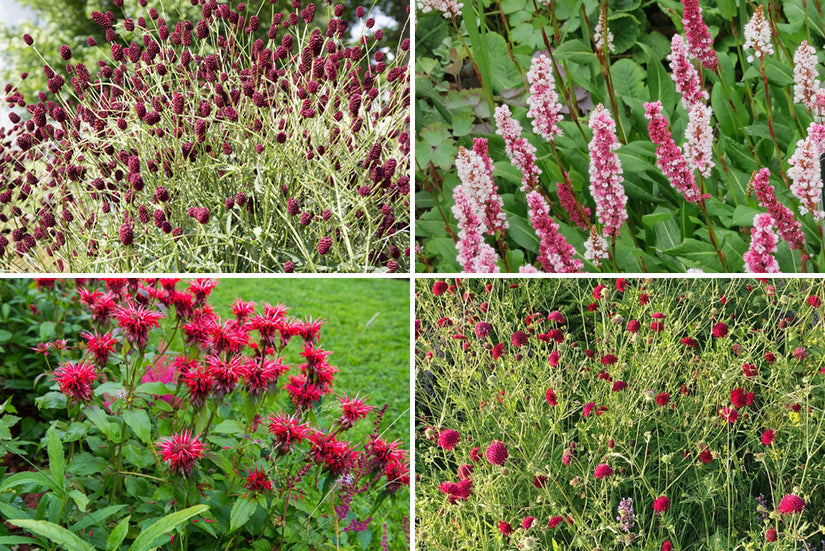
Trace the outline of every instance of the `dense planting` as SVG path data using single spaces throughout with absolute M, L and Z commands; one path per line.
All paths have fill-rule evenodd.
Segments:
M 353 41 L 342 5 L 328 6 L 324 29 L 315 26 L 316 4 L 293 1 L 290 9 L 264 20 L 241 3 L 234 7 L 211 0 L 190 0 L 201 8 L 201 19 L 176 19 L 174 6 L 150 10 L 135 19 L 96 11 L 90 16 L 105 32 L 107 43 L 87 42 L 101 57 L 95 67 L 76 61 L 68 44 L 59 48 L 65 67 L 43 66 L 49 85 L 37 98 L 25 98 L 11 83 L 5 87 L 5 102 L 18 109 L 8 116 L 14 126 L 0 134 L 0 267 L 13 270 L 64 271 L 254 272 L 269 271 L 405 271 L 409 236 L 409 153 L 408 122 L 409 84 L 405 64 L 410 40 L 383 46 L 383 32 L 363 6 L 356 9 L 361 31 Z M 21 38 L 37 52 L 38 45 L 29 34 Z M 269 28 L 262 38 L 255 36 L 261 28 Z
M 567 280 L 419 281 L 416 329 L 416 419 L 416 541 L 425 549 L 549 550 L 564 549 L 717 550 L 813 550 L 822 548 L 824 467 L 820 459 L 825 443 L 825 365 L 822 361 L 824 284 L 816 280 Z

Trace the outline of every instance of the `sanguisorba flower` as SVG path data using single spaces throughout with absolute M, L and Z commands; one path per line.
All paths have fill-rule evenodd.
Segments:
M 774 51 L 771 40 L 771 31 L 769 22 L 765 19 L 763 6 L 759 5 L 756 10 L 751 19 L 745 26 L 744 30 L 745 42 L 743 46 L 743 50 L 753 49 L 755 54 L 749 54 L 747 58 L 748 62 L 753 62 L 756 56 L 762 61 L 766 55 L 772 55 Z
M 91 401 L 92 395 L 92 382 L 98 379 L 98 373 L 93 365 L 85 361 L 78 362 L 66 362 L 62 364 L 53 372 L 52 377 L 59 384 L 61 392 L 69 399 L 76 402 L 87 402 Z
M 660 101 L 644 103 L 645 115 L 649 121 L 648 130 L 650 138 L 656 145 L 657 164 L 669 181 L 670 185 L 682 193 L 686 201 L 696 203 L 701 201 L 702 195 L 696 184 L 694 175 L 680 149 L 675 143 L 668 127 L 669 123 L 666 117 L 662 112 L 662 106 Z
M 562 106 L 559 102 L 559 96 L 557 92 L 550 59 L 543 54 L 534 57 L 526 76 L 529 86 L 529 95 L 527 99 L 528 109 L 527 116 L 533 119 L 533 129 L 535 133 L 542 136 L 545 140 L 552 141 L 557 137 L 562 135 L 562 131 L 558 124 L 563 118 L 561 114 Z
M 183 431 L 161 440 L 157 445 L 160 448 L 162 460 L 171 466 L 172 470 L 183 476 L 190 476 L 193 468 L 198 460 L 202 457 L 204 449 L 204 445 L 199 441 L 198 436 L 192 436 L 191 432 L 187 431 Z
M 621 163 L 615 151 L 620 147 L 616 134 L 616 125 L 610 113 L 602 104 L 598 104 L 590 116 L 589 126 L 593 131 L 593 137 L 589 145 L 590 164 L 589 169 L 591 194 L 596 202 L 596 213 L 603 226 L 603 236 L 617 237 L 628 216 L 626 209 L 627 198 L 623 186 L 623 173 Z
M 778 263 L 774 255 L 777 249 L 778 236 L 774 230 L 774 224 L 771 215 L 766 213 L 764 214 L 757 214 L 754 218 L 754 226 L 751 230 L 752 237 L 749 249 L 743 256 L 745 263 L 745 270 L 751 273 L 778 273 L 780 272 Z
M 806 506 L 805 500 L 794 494 L 785 494 L 776 510 L 781 514 L 786 515 L 801 513 Z
M 801 223 L 795 219 L 793 212 L 778 200 L 775 194 L 773 186 L 769 184 L 770 173 L 769 169 L 763 168 L 753 173 L 750 183 L 761 206 L 767 209 L 773 219 L 778 233 L 791 249 L 804 250 L 805 236 L 801 228 Z
M 681 0 L 684 7 L 682 21 L 686 38 L 688 43 L 688 48 L 692 56 L 700 61 L 705 68 L 715 72 L 718 64 L 718 59 L 713 47 L 713 41 L 708 28 L 702 17 L 702 9 L 699 5 L 699 0 Z
M 127 304 L 120 307 L 115 313 L 119 326 L 123 329 L 124 335 L 131 344 L 139 348 L 143 348 L 147 345 L 148 334 L 151 330 L 159 326 L 159 321 L 163 316 L 160 312 L 149 309 L 142 305 Z

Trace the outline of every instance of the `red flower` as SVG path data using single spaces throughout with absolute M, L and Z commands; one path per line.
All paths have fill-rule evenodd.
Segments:
M 543 475 L 536 475 L 533 479 L 533 483 L 534 487 L 540 489 L 545 487 L 548 480 L 548 477 Z
M 188 290 L 195 298 L 196 307 L 204 304 L 206 299 L 212 291 L 218 284 L 218 281 L 214 279 L 200 278 L 190 282 Z
M 772 445 L 775 438 L 775 432 L 769 429 L 764 431 L 761 437 L 761 441 L 763 445 L 768 446 Z
M 530 516 L 523 518 L 522 525 L 522 529 L 527 530 L 529 530 L 532 526 L 536 519 L 535 517 Z
M 254 302 L 246 302 L 239 298 L 237 298 L 231 307 L 233 314 L 236 316 L 236 320 L 241 324 L 245 323 L 248 317 L 254 314 L 255 304 Z
M 712 329 L 712 333 L 715 338 L 725 338 L 728 334 L 728 327 L 724 322 L 719 322 L 714 325 Z
M 594 289 L 593 292 L 593 296 L 595 300 L 600 300 L 602 297 L 602 290 L 606 288 L 606 286 L 602 284 L 598 284 Z
M 189 431 L 184 431 L 163 439 L 157 444 L 161 450 L 162 460 L 170 465 L 174 471 L 184 476 L 190 476 L 193 467 L 198 459 L 202 456 L 204 448 L 203 444 L 199 441 L 197 436 L 193 437 Z
M 796 513 L 801 513 L 806 506 L 805 501 L 793 494 L 787 494 L 782 499 L 777 509 L 778 512 L 784 515 L 788 515 Z
M 492 329 L 492 326 L 489 322 L 479 321 L 475 326 L 475 333 L 478 339 L 485 339 Z
M 809 296 L 807 300 L 808 304 L 814 308 L 818 308 L 821 304 L 821 300 L 818 296 L 812 295 L 813 296 Z
M 665 541 L 662 546 L 661 551 L 672 551 L 672 545 L 669 540 L 665 540 Z
M 737 408 L 742 408 L 746 406 L 746 396 L 742 388 L 736 388 L 730 393 L 731 401 L 732 405 Z
M 526 332 L 520 331 L 516 331 L 511 337 L 511 341 L 514 347 L 520 347 L 528 343 L 528 336 Z
M 772 527 L 767 530 L 765 535 L 766 541 L 770 542 L 774 542 L 777 541 L 777 532 L 775 528 Z
M 282 359 L 272 360 L 267 358 L 263 358 L 258 360 L 247 358 L 245 362 L 239 367 L 240 374 L 243 375 L 245 387 L 251 394 L 259 395 L 270 390 L 274 390 L 277 385 L 277 381 L 280 375 L 289 371 L 289 367 L 282 364 Z
M 639 300 L 639 304 L 642 305 L 646 305 L 649 301 L 649 295 L 644 293 L 640 295 Z
M 492 348 L 491 354 L 494 360 L 498 359 L 505 354 L 504 347 L 504 343 L 499 343 Z
M 549 313 L 547 319 L 559 324 L 563 324 L 565 323 L 565 319 L 562 313 L 557 310 Z
M 615 285 L 618 292 L 624 293 L 627 287 L 627 283 L 625 279 L 623 278 L 617 278 Z
M 596 407 L 596 403 L 594 402 L 588 402 L 590 403 L 586 403 L 583 409 L 583 417 L 587 418 Z
M 217 353 L 229 352 L 235 354 L 241 352 L 243 348 L 247 345 L 249 339 L 247 331 L 238 321 L 231 319 L 222 324 L 216 323 L 208 327 L 209 343 L 212 350 Z
M 243 359 L 239 356 L 234 356 L 227 362 L 223 361 L 220 356 L 215 355 L 211 355 L 206 358 L 206 365 L 213 380 L 212 390 L 221 398 L 233 391 L 237 383 L 242 365 Z
M 609 354 L 605 354 L 601 359 L 601 364 L 604 365 L 611 365 L 617 363 L 618 359 L 615 355 Z
M 776 357 L 772 352 L 768 351 L 765 352 L 765 357 L 766 361 L 770 364 L 774 363 L 776 359 Z
M 742 368 L 742 372 L 744 377 L 751 378 L 758 376 L 758 369 L 755 365 L 751 364 L 745 363 Z
M 545 398 L 547 402 L 550 406 L 556 406 L 557 404 L 557 397 L 553 389 L 551 388 L 550 388 L 546 391 Z
M 98 375 L 94 367 L 85 361 L 75 363 L 67 362 L 62 364 L 52 373 L 52 379 L 59 383 L 60 389 L 68 399 L 78 402 L 89 402 L 92 398 L 92 382 L 98 379 Z
M 487 459 L 491 464 L 498 465 L 503 465 L 509 456 L 506 445 L 502 442 L 498 440 L 495 440 L 490 443 L 486 450 L 485 454 Z
M 599 464 L 594 471 L 594 477 L 597 479 L 601 479 L 610 476 L 614 475 L 614 470 L 607 464 Z
M 114 351 L 114 346 L 120 342 L 113 337 L 111 331 L 107 332 L 101 336 L 95 328 L 94 333 L 82 332 L 81 334 L 87 341 L 87 351 L 94 356 L 96 365 L 101 366 L 105 366 L 108 360 L 109 353 Z
M 190 367 L 183 377 L 183 381 L 188 387 L 190 394 L 190 398 L 192 405 L 198 408 L 203 406 L 207 398 L 211 393 L 215 383 L 212 373 L 207 365 L 195 365 Z
M 551 528 L 555 528 L 564 521 L 563 517 L 559 516 L 553 516 L 555 517 L 551 517 L 548 523 L 548 527 Z
M 472 481 L 468 478 L 457 483 L 449 482 L 444 482 L 439 485 L 440 492 L 441 491 L 449 496 L 449 502 L 454 505 L 456 501 L 466 501 L 472 493 Z
M 699 460 L 701 463 L 708 464 L 712 462 L 713 458 L 712 454 L 709 449 L 704 449 L 699 455 Z
M 693 339 L 689 337 L 683 337 L 680 342 L 684 345 L 695 349 L 697 345 L 696 341 Z
M 474 470 L 474 465 L 468 464 L 461 464 L 458 468 L 457 473 L 460 480 L 468 479 Z
M 460 441 L 460 436 L 458 432 L 452 429 L 446 429 L 441 431 L 438 437 L 437 444 L 444 449 L 448 450 L 452 450 Z
M 513 528 L 512 527 L 509 523 L 502 521 L 498 521 L 498 528 L 499 530 L 503 535 L 508 536 L 513 532 Z
M 618 392 L 623 390 L 627 388 L 627 383 L 623 381 L 619 380 L 615 381 L 612 388 L 612 392 Z
M 301 423 L 296 417 L 288 416 L 282 412 L 277 415 L 273 415 L 269 417 L 269 433 L 275 437 L 274 448 L 282 455 L 288 453 L 294 445 L 300 443 L 308 436 L 310 429 L 309 425 Z
M 627 331 L 633 333 L 637 333 L 640 329 L 641 325 L 639 321 L 632 319 L 628 321 L 627 326 Z
M 273 490 L 271 482 L 264 471 L 256 467 L 255 469 L 250 470 L 245 483 L 245 487 L 252 492 L 261 493 L 265 493 L 272 492 Z
M 559 352 L 554 350 L 550 355 L 548 358 L 548 363 L 553 367 L 557 367 L 559 364 L 560 360 L 560 356 Z
M 339 398 L 342 409 L 342 415 L 339 422 L 344 430 L 351 428 L 357 421 L 364 418 L 368 414 L 375 409 L 373 406 L 367 405 L 365 400 L 359 399 L 358 395 L 354 398 L 350 398 L 346 395 Z
M 670 507 L 671 503 L 669 499 L 665 496 L 660 496 L 654 501 L 652 506 L 655 513 L 660 514 L 666 512 Z
M 739 417 L 737 410 L 734 408 L 724 407 L 719 409 L 718 413 L 724 420 L 731 424 L 735 423 L 735 422 Z
M 435 281 L 432 286 L 432 291 L 434 295 L 439 296 L 446 292 L 448 288 L 448 284 L 444 281 Z
M 665 392 L 660 392 L 656 397 L 656 401 L 659 406 L 662 407 L 666 406 L 669 402 L 671 397 L 669 393 Z
M 159 320 L 164 316 L 159 312 L 150 310 L 141 305 L 126 304 L 119 309 L 115 314 L 118 320 L 118 325 L 123 329 L 126 339 L 131 343 L 139 348 L 144 348 L 147 343 L 149 330 L 159 327 Z
M 656 332 L 662 332 L 664 329 L 664 323 L 659 321 L 653 321 L 650 326 L 651 331 Z
M 470 451 L 470 459 L 475 463 L 477 463 L 480 459 L 479 454 L 481 449 L 477 446 Z

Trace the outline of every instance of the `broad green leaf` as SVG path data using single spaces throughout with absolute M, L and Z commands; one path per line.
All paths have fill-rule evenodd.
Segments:
M 58 485 L 42 472 L 35 472 L 27 471 L 13 474 L 5 477 L 0 487 L 0 491 L 10 488 L 22 485 L 33 484 L 48 488 L 58 493 L 62 492 L 62 487 Z
M 516 87 L 523 84 L 520 73 L 508 50 L 507 42 L 504 37 L 495 32 L 487 32 L 485 41 L 491 69 L 492 85 L 493 92 L 497 93 L 503 90 Z
M 146 411 L 142 409 L 128 409 L 122 412 L 122 418 L 126 423 L 135 433 L 142 442 L 147 443 L 151 442 L 151 422 Z
M 453 118 L 453 135 L 458 137 L 467 135 L 472 131 L 475 120 L 475 117 L 472 111 L 466 111 L 456 114 Z
M 39 328 L 40 340 L 45 341 L 51 339 L 55 334 L 56 322 L 50 321 L 46 321 L 41 324 Z
M 94 551 L 94 547 L 85 542 L 76 535 L 68 530 L 56 524 L 46 521 L 27 519 L 15 519 L 7 521 L 26 530 L 46 538 L 51 543 L 57 544 L 67 551 Z
M 55 426 L 53 424 L 47 432 L 47 448 L 49 460 L 49 469 L 54 480 L 60 487 L 64 486 L 65 460 L 62 443 L 56 432 Z
M 129 551 L 147 551 L 156 546 L 156 540 L 175 529 L 176 527 L 194 516 L 201 514 L 209 509 L 209 505 L 199 504 L 177 512 L 173 513 L 162 518 L 147 528 L 144 528 L 129 548 Z
M 691 238 L 688 238 L 676 247 L 662 251 L 665 253 L 677 257 L 691 267 L 701 268 L 706 271 L 722 272 L 722 266 L 717 254 L 716 250 L 710 243 Z
M 596 57 L 590 46 L 578 38 L 573 40 L 567 40 L 554 50 L 554 56 L 557 61 L 562 61 L 566 60 L 583 64 L 596 61 Z
M 534 229 L 527 220 L 513 213 L 507 212 L 507 218 L 510 224 L 506 234 L 510 238 L 514 241 L 521 247 L 533 253 L 538 253 L 539 249 L 539 240 Z
M 234 531 L 245 524 L 256 510 L 258 505 L 256 501 L 247 497 L 241 497 L 235 501 L 231 510 L 230 517 L 230 532 Z
M 110 534 L 107 541 L 107 551 L 114 551 L 120 549 L 120 547 L 127 534 L 129 524 L 130 516 L 125 517 L 127 518 L 122 519 Z
M 85 512 L 87 508 L 89 502 L 89 498 L 85 494 L 79 490 L 75 489 L 69 491 L 68 494 L 76 504 L 78 508 L 81 512 Z
M 608 27 L 614 36 L 613 43 L 615 47 L 615 54 L 622 54 L 637 44 L 639 35 L 642 29 L 639 21 L 632 15 L 628 13 L 623 13 L 609 17 L 609 23 Z
M 124 509 L 126 505 L 122 504 L 120 505 L 111 505 L 95 511 L 93 511 L 86 515 L 80 520 L 70 527 L 71 531 L 76 533 L 82 531 L 91 526 L 100 525 L 108 518 Z
M 627 96 L 635 98 L 644 97 L 645 85 L 644 87 L 645 70 L 636 62 L 628 58 L 622 58 L 615 62 L 611 67 L 611 76 L 616 94 L 621 97 Z
M 103 434 L 110 438 L 112 433 L 110 424 L 107 418 L 107 414 L 98 406 L 89 406 L 84 409 L 84 411 L 87 417 Z

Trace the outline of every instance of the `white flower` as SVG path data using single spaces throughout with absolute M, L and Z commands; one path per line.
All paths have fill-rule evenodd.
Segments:
M 764 17 L 763 6 L 760 5 L 750 20 L 745 26 L 744 32 L 745 42 L 742 49 L 754 48 L 756 56 L 763 60 L 765 55 L 773 55 L 774 51 L 771 40 L 771 31 L 769 23 Z M 748 55 L 747 60 L 752 63 L 755 55 Z

